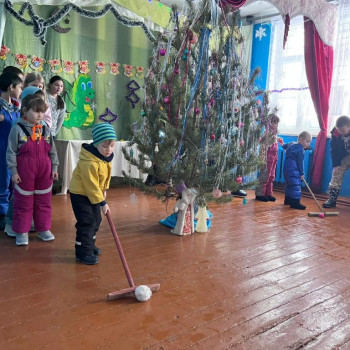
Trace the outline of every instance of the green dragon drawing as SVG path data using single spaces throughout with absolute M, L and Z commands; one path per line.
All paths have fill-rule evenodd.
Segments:
M 76 80 L 73 86 L 71 83 L 64 79 L 64 87 L 65 92 L 63 97 L 66 104 L 66 108 L 67 116 L 64 121 L 63 126 L 69 129 L 73 127 L 84 129 L 88 128 L 93 126 L 95 119 L 95 114 L 91 106 L 92 101 L 95 96 L 95 92 L 92 87 L 92 84 L 90 76 L 85 74 L 80 74 Z

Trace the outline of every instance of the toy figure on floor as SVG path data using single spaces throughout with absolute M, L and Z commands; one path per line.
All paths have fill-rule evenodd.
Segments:
M 113 153 L 116 142 L 116 135 L 113 126 L 108 123 L 100 123 L 95 125 L 92 131 L 93 141 L 91 144 L 83 144 L 79 157 L 78 163 L 73 173 L 70 188 L 70 197 L 72 206 L 76 220 L 76 235 L 75 248 L 76 260 L 85 264 L 90 265 L 97 264 L 99 261 L 98 257 L 101 253 L 101 249 L 95 246 L 96 237 L 101 221 L 101 209 L 104 215 L 109 211 L 109 207 L 106 201 L 106 191 L 109 187 L 111 176 L 111 163 L 114 155 Z
M 282 138 L 277 138 L 277 133 L 279 118 L 277 115 L 273 115 L 263 137 L 264 141 L 268 146 L 267 151 L 263 142 L 260 151 L 262 157 L 266 157 L 266 164 L 260 171 L 258 179 L 259 182 L 255 190 L 256 200 L 264 202 L 272 201 L 276 201 L 276 199 L 273 195 L 273 183 L 275 179 L 276 168 L 278 155 L 278 142 L 283 146 L 283 142 Z
M 58 177 L 57 169 L 58 167 L 58 158 L 54 142 L 49 128 L 43 121 L 43 117 L 46 110 L 47 106 L 41 97 L 34 94 L 28 96 L 22 100 L 21 115 L 20 121 L 12 127 L 9 136 L 6 158 L 14 188 L 13 220 L 12 229 L 16 234 L 16 245 L 28 245 L 28 232 L 31 228 L 32 218 L 39 238 L 44 241 L 51 241 L 55 239 L 54 235 L 50 232 L 51 226 L 51 206 L 52 184 Z
M 307 206 L 300 204 L 301 194 L 301 183 L 304 178 L 304 170 L 303 166 L 304 156 L 304 149 L 309 149 L 311 140 L 312 138 L 309 132 L 304 131 L 298 135 L 298 142 L 291 142 L 282 146 L 285 151 L 286 149 L 286 157 L 283 170 L 286 182 L 285 197 L 284 205 L 288 205 L 292 208 L 301 210 L 305 210 Z
M 194 201 L 197 195 L 194 189 L 185 188 L 182 193 L 182 198 L 176 202 L 174 211 L 179 213 L 178 214 L 176 225 L 171 232 L 177 235 L 185 235 L 190 234 L 194 232 Z

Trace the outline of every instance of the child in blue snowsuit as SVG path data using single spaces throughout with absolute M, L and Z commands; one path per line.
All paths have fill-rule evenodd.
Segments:
M 282 145 L 283 149 L 286 150 L 286 157 L 283 170 L 286 183 L 285 195 L 285 199 L 284 204 L 288 205 L 292 208 L 301 210 L 305 210 L 307 206 L 300 204 L 301 194 L 301 184 L 304 178 L 304 170 L 303 166 L 304 156 L 304 149 L 310 148 L 310 143 L 312 138 L 309 132 L 304 131 L 298 135 L 298 142 L 291 142 L 287 144 Z
M 5 224 L 5 217 L 8 211 L 10 190 L 10 180 L 11 176 L 6 163 L 6 153 L 8 142 L 8 137 L 12 126 L 20 116 L 19 103 L 14 103 L 14 99 L 18 100 L 22 92 L 22 87 L 23 83 L 21 78 L 17 75 L 11 72 L 5 72 L 0 77 L 0 88 L 1 92 L 0 97 L 0 230 L 4 230 Z

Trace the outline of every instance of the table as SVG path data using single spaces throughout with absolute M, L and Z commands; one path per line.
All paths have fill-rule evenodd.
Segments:
M 66 194 L 69 187 L 73 172 L 78 162 L 80 150 L 83 143 L 91 143 L 93 140 L 73 140 L 69 141 L 65 140 L 55 140 L 55 143 L 59 160 L 59 165 L 58 170 L 59 178 L 62 182 L 62 188 L 60 194 Z M 123 177 L 122 171 L 128 174 L 129 172 L 129 162 L 123 157 L 122 148 L 128 145 L 127 141 L 116 142 L 114 153 L 114 157 L 112 163 L 112 176 Z M 146 180 L 147 175 L 139 171 L 137 167 L 131 164 L 130 171 L 130 177 Z M 134 156 L 137 159 L 139 152 L 135 143 L 132 147 Z

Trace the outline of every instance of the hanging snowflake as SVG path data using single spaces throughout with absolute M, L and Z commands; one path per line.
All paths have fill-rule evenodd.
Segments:
M 257 30 L 256 30 L 255 34 L 255 38 L 259 38 L 260 42 L 262 39 L 262 38 L 267 36 L 266 32 L 265 32 L 266 30 L 267 29 L 262 26 L 259 26 L 261 27 Z

